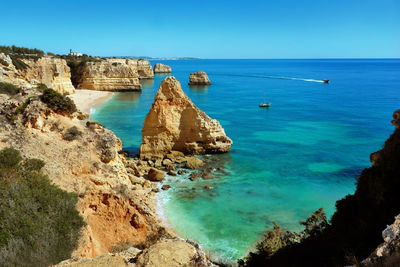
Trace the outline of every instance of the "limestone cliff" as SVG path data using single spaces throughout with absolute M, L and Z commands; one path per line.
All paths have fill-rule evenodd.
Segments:
M 57 91 L 63 94 L 72 94 L 75 90 L 71 82 L 71 76 L 70 69 L 64 59 L 49 57 L 42 57 L 36 60 L 30 59 L 21 59 L 22 62 L 26 64 L 26 69 L 17 69 L 9 56 L 2 53 L 0 53 L 0 81 L 2 81 L 29 88 L 38 83 L 43 83 Z
M 168 152 L 174 150 L 190 154 L 221 153 L 229 151 L 232 144 L 232 140 L 226 136 L 224 130 L 216 119 L 212 119 L 194 105 L 188 97 L 184 93 L 178 80 L 173 77 L 167 77 L 161 84 L 151 109 L 145 119 L 142 131 L 142 143 L 140 149 L 140 156 L 143 158 L 154 158 L 161 157 Z
M 191 73 L 189 77 L 189 85 L 211 85 L 211 82 L 206 72 L 202 71 L 199 71 L 195 73 Z
M 0 149 L 11 146 L 19 150 L 26 156 L 41 159 L 46 162 L 44 171 L 55 184 L 66 191 L 78 193 L 79 197 L 77 208 L 83 217 L 87 225 L 82 230 L 82 238 L 74 256 L 85 257 L 94 257 L 111 251 L 113 247 L 122 242 L 128 242 L 133 245 L 145 242 L 149 237 L 157 234 L 160 228 L 153 206 L 152 197 L 155 185 L 141 177 L 137 177 L 129 172 L 125 166 L 126 158 L 118 153 L 121 149 L 121 142 L 113 133 L 97 123 L 80 121 L 79 114 L 65 115 L 58 114 L 41 102 L 39 97 L 41 93 L 35 89 L 26 89 L 23 94 L 12 96 L 0 94 Z M 75 139 L 66 138 L 66 134 L 73 127 L 76 134 Z
M 153 79 L 154 77 L 154 75 L 152 67 L 149 61 L 141 59 L 128 59 L 128 64 L 136 65 L 137 66 L 138 74 L 140 79 Z
M 127 60 L 121 59 L 107 59 L 94 62 L 87 62 L 78 67 L 74 72 L 74 79 L 78 89 L 83 89 L 107 91 L 141 91 L 141 86 L 139 82 L 139 78 L 137 66 L 131 64 L 127 64 Z
M 167 65 L 160 63 L 156 63 L 154 67 L 154 73 L 171 73 L 172 71 L 171 67 Z
M 47 85 L 48 87 L 53 89 L 63 94 L 71 94 L 75 92 L 75 89 L 72 84 L 71 79 L 71 74 L 70 69 L 67 65 L 66 61 L 63 59 L 45 56 L 40 58 L 36 60 L 30 59 L 23 59 L 23 61 L 30 67 L 22 71 L 22 74 L 28 82 L 29 81 L 36 80 Z

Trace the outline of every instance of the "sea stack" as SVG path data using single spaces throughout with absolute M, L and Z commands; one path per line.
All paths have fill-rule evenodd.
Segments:
M 156 63 L 154 66 L 154 73 L 171 73 L 172 71 L 171 67 L 167 65 L 160 63 Z
M 228 152 L 232 144 L 232 140 L 226 136 L 225 131 L 217 120 L 211 118 L 193 104 L 183 91 L 179 82 L 175 77 L 169 76 L 162 82 L 158 91 L 151 109 L 145 119 L 142 131 L 142 143 L 140 149 L 140 154 L 141 158 L 148 159 L 162 158 L 164 154 L 174 150 L 189 154 L 221 153 Z
M 189 85 L 211 85 L 210 79 L 206 73 L 207 72 L 201 71 L 199 71 L 195 73 L 191 73 L 189 77 Z

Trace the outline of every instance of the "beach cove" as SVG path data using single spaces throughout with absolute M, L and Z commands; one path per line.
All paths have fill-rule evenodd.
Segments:
M 220 122 L 234 142 L 229 154 L 211 156 L 218 159 L 224 170 L 213 172 L 213 179 L 190 181 L 187 174 L 177 177 L 168 177 L 166 182 L 172 186 L 170 190 L 159 193 L 157 197 L 162 203 L 168 223 L 183 237 L 195 240 L 216 255 L 233 259 L 240 258 L 266 228 L 271 228 L 273 220 L 291 230 L 301 229 L 298 221 L 305 219 L 317 208 L 323 207 L 330 217 L 334 211 L 335 201 L 354 191 L 356 178 L 364 167 L 369 166 L 368 157 L 371 152 L 380 149 L 391 128 L 385 119 L 392 113 L 399 101 L 399 97 L 394 90 L 400 85 L 394 74 L 399 71 L 399 60 L 197 60 L 191 61 L 166 61 L 173 70 L 172 75 L 179 79 L 186 94 L 199 108 Z M 121 138 L 125 149 L 135 154 L 140 146 L 143 121 L 150 108 L 159 85 L 167 75 L 155 75 L 155 80 L 142 80 L 142 92 L 117 93 L 91 115 L 91 119 L 99 121 Z M 188 74 L 200 69 L 207 71 L 213 85 L 207 87 L 187 87 Z M 272 104 L 271 109 L 259 109 L 258 105 L 266 97 Z M 306 80 L 320 80 L 324 78 L 332 79 L 330 85 Z M 204 185 L 210 185 L 213 190 L 205 190 Z

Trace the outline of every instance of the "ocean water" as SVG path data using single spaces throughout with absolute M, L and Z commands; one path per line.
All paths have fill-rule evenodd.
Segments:
M 335 201 L 355 191 L 356 178 L 364 168 L 369 166 L 369 154 L 381 148 L 384 142 L 394 129 L 390 122 L 393 111 L 400 108 L 400 59 L 351 59 L 337 60 L 322 60 L 195 60 L 162 62 L 171 66 L 175 77 L 180 80 L 184 91 L 200 109 L 219 121 L 234 143 L 230 153 L 212 156 L 216 166 L 223 169 L 212 172 L 212 179 L 191 181 L 187 179 L 188 175 L 167 178 L 166 183 L 173 185 L 171 189 L 157 194 L 166 221 L 182 236 L 197 241 L 214 256 L 235 260 L 243 256 L 266 228 L 271 228 L 273 220 L 290 230 L 300 230 L 299 221 L 306 219 L 316 208 L 323 207 L 329 218 L 335 210 Z M 126 150 L 137 152 L 141 142 L 141 130 L 145 116 L 150 108 L 159 85 L 166 75 L 156 75 L 155 80 L 143 81 L 143 92 L 119 93 L 91 114 L 91 119 L 99 121 L 112 130 L 120 137 Z M 207 72 L 213 84 L 208 87 L 188 87 L 188 74 L 202 69 Z M 265 100 L 273 105 L 269 108 L 259 108 L 258 104 Z M 321 83 L 323 77 L 332 80 L 329 84 Z M 204 189 L 205 185 L 213 186 L 211 190 Z

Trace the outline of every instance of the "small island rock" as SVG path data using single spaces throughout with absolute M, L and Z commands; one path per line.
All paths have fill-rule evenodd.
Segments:
M 211 85 L 211 82 L 206 72 L 202 71 L 199 71 L 195 73 L 191 73 L 189 77 L 189 85 Z
M 154 66 L 154 73 L 171 73 L 172 71 L 171 67 L 167 65 L 160 63 L 156 63 Z

